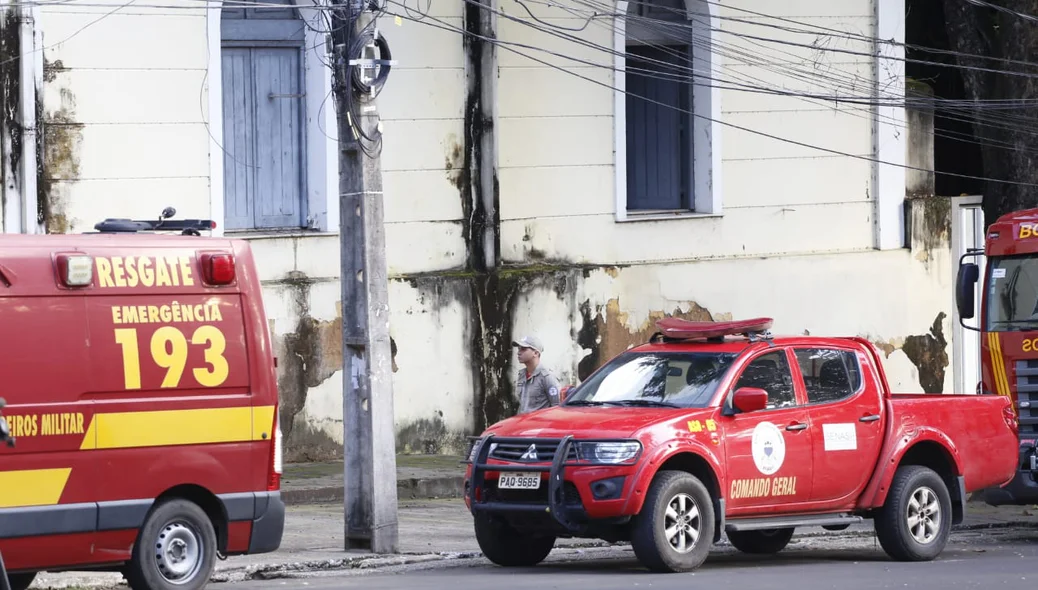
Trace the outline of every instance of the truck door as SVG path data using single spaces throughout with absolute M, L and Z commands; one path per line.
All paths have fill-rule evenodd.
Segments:
M 726 493 L 727 510 L 733 517 L 741 513 L 758 513 L 770 506 L 782 505 L 787 512 L 791 505 L 809 502 L 812 483 L 812 433 L 807 410 L 798 398 L 791 369 L 791 361 L 786 349 L 774 349 L 756 357 L 744 368 L 731 392 L 743 387 L 761 388 L 769 393 L 769 402 L 766 409 L 748 413 L 739 413 L 729 417 L 724 425 L 728 480 Z
M 872 475 L 883 439 L 884 425 L 884 413 L 879 394 L 870 373 L 864 373 L 862 368 L 871 366 L 862 362 L 854 348 L 823 347 L 798 347 L 793 350 L 803 381 L 814 432 L 813 445 L 813 462 L 815 474 L 811 495 L 812 501 L 839 504 L 854 501 Z

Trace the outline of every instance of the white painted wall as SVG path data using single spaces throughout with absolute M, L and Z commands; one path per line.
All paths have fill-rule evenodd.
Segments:
M 702 130 L 713 134 L 707 189 L 717 206 L 711 215 L 638 221 L 618 210 L 618 104 L 613 73 L 614 21 L 598 18 L 577 36 L 608 48 L 601 51 L 549 36 L 500 15 L 497 32 L 503 42 L 538 46 L 591 62 L 588 66 L 542 53 L 530 54 L 593 80 L 585 80 L 499 49 L 498 112 L 501 253 L 504 263 L 530 263 L 533 249 L 554 262 L 621 266 L 615 271 L 593 270 L 563 297 L 548 289 L 520 290 L 510 330 L 538 332 L 547 344 L 544 360 L 569 382 L 584 354 L 573 335 L 582 328 L 578 306 L 586 300 L 594 309 L 616 299 L 632 330 L 641 329 L 649 313 L 697 303 L 719 317 L 773 316 L 777 333 L 859 334 L 896 345 L 907 335 L 926 333 L 938 311 L 951 316 L 951 266 L 946 249 L 934 252 L 928 266 L 907 250 L 875 251 L 879 234 L 884 245 L 900 244 L 900 226 L 882 225 L 899 209 L 904 190 L 879 193 L 886 216 L 877 224 L 877 168 L 864 159 L 826 153 L 716 124 Z M 71 231 L 84 231 L 106 216 L 152 217 L 171 204 L 184 216 L 220 215 L 222 132 L 214 87 L 219 81 L 219 13 L 190 0 L 169 0 L 167 9 L 127 6 L 97 20 L 118 5 L 113 0 L 110 8 L 82 6 L 73 1 L 40 9 L 46 60 L 64 66 L 44 87 L 44 115 L 53 119 L 62 110 L 83 128 L 76 163 L 54 184 Z M 380 99 L 385 134 L 383 160 L 392 335 L 398 346 L 394 379 L 397 429 L 435 418 L 455 433 L 470 429 L 474 419 L 470 300 L 463 281 L 424 282 L 409 275 L 460 269 L 466 260 L 457 172 L 462 160 L 465 56 L 460 35 L 421 23 L 381 24 L 398 62 Z M 733 21 L 728 17 L 763 20 L 735 9 L 743 8 L 872 37 L 887 0 L 793 0 L 779 4 L 736 0 L 713 12 L 718 56 L 712 74 L 726 80 L 802 92 L 834 92 L 816 76 L 838 77 L 840 94 L 866 94 L 876 85 L 872 58 L 831 51 L 873 52 L 868 42 L 805 36 Z M 275 339 L 283 340 L 298 324 L 297 301 L 285 280 L 300 274 L 312 282 L 305 304 L 314 320 L 333 323 L 339 311 L 334 111 L 329 100 L 307 97 L 308 149 L 313 156 L 308 182 L 327 209 L 315 235 L 253 236 Z M 873 114 L 864 107 L 717 89 L 707 112 L 729 124 L 854 155 L 874 157 Z M 296 421 L 341 441 L 341 375 L 337 373 L 310 391 Z M 885 362 L 895 389 L 920 391 L 915 368 L 898 349 Z M 578 28 L 584 21 L 545 3 L 526 3 L 538 18 L 555 25 Z M 462 27 L 462 0 L 431 2 L 431 14 L 445 26 Z M 317 42 L 307 64 L 307 93 L 328 92 L 327 72 L 319 66 Z M 830 50 L 776 45 L 739 37 L 748 34 L 817 45 Z M 515 0 L 499 0 L 504 15 L 531 20 Z M 808 71 L 815 78 L 798 79 L 790 73 Z

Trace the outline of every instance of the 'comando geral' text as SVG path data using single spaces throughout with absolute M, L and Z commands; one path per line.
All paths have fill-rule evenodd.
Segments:
M 165 324 L 199 322 L 218 322 L 223 320 L 219 303 L 185 304 L 174 301 L 169 304 L 159 305 L 113 306 L 112 307 L 113 324 L 138 324 L 161 323 Z
M 126 256 L 128 257 L 95 258 L 95 264 L 98 276 L 99 288 L 123 287 L 138 287 L 191 286 L 195 284 L 190 258 L 186 256 L 170 257 L 142 257 Z

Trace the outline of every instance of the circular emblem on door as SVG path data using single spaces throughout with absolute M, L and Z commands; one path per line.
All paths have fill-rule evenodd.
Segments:
M 783 436 L 781 430 L 771 422 L 761 422 L 754 429 L 752 436 L 752 445 L 751 450 L 754 462 L 758 470 L 765 475 L 771 475 L 777 472 L 783 464 L 786 450 Z

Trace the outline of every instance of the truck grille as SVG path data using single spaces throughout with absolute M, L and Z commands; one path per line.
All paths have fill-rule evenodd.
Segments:
M 1038 435 L 1038 359 L 1019 360 L 1015 363 L 1016 375 L 1017 403 L 1020 435 L 1025 438 Z
M 538 462 L 553 462 L 560 441 L 551 442 L 511 443 L 497 443 L 495 448 L 490 452 L 490 457 L 498 460 L 533 463 Z M 567 461 L 575 461 L 577 457 L 576 447 L 571 445 L 567 454 Z M 531 455 L 536 454 L 536 459 Z

